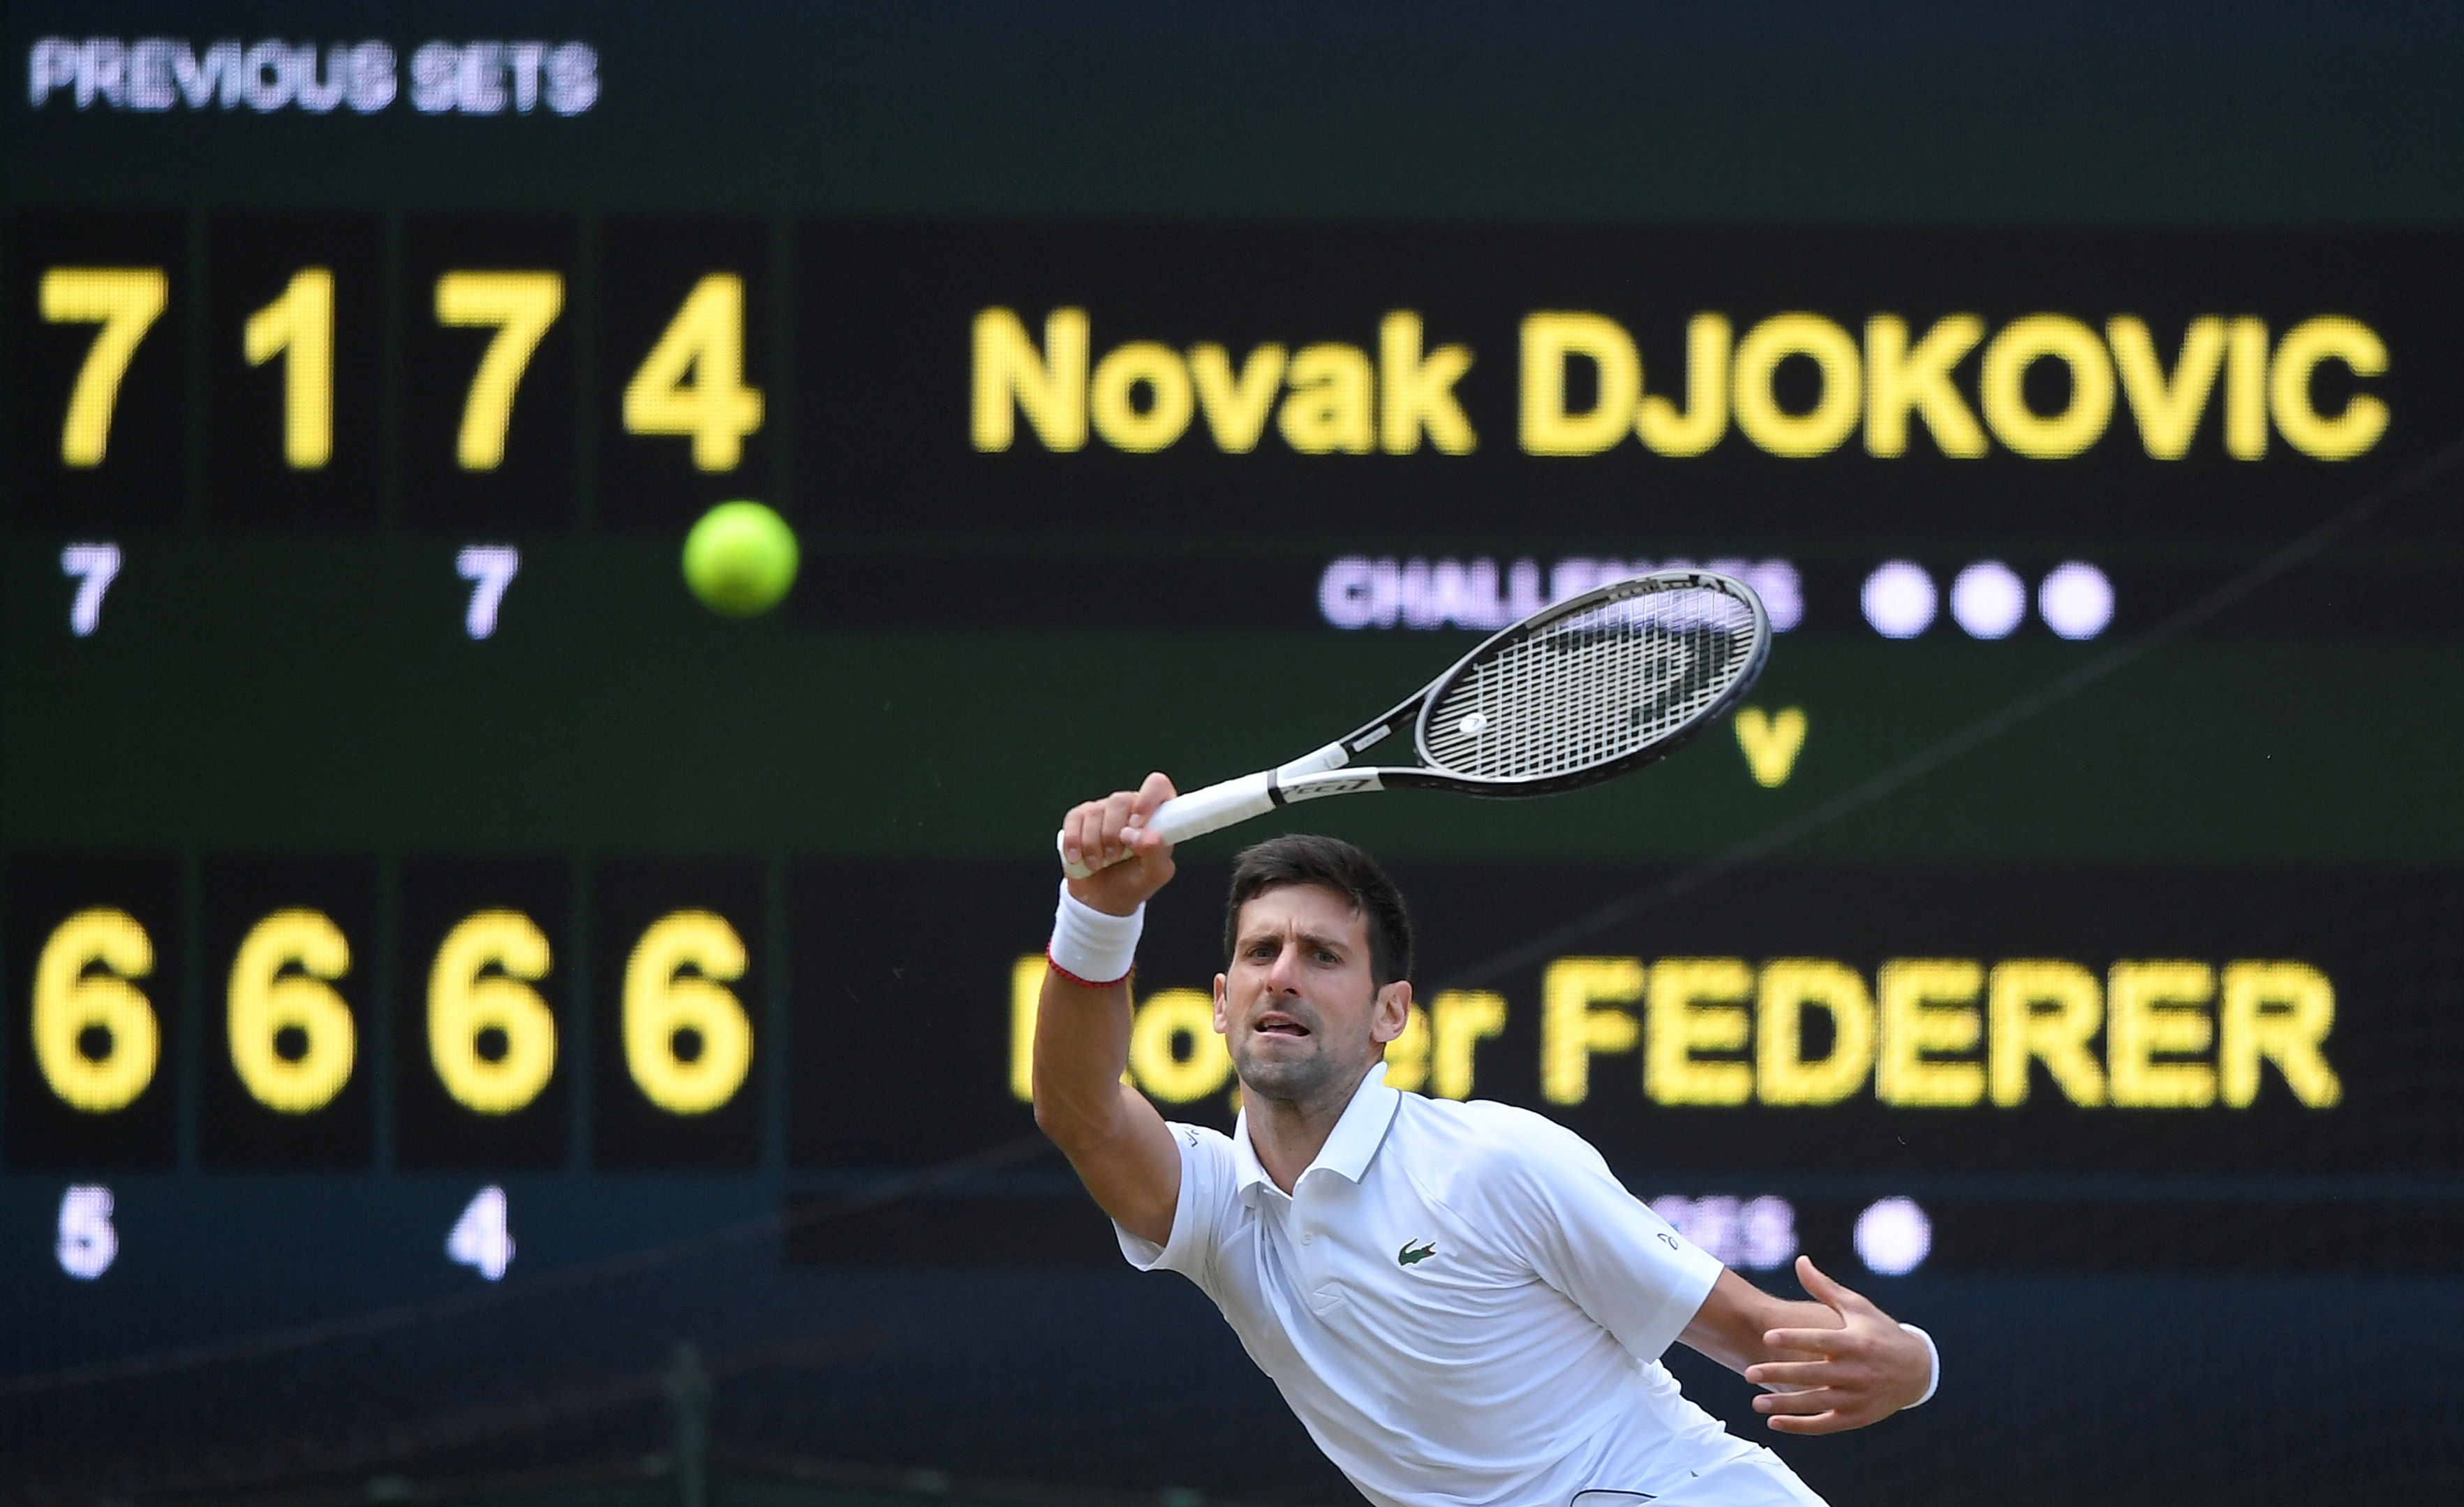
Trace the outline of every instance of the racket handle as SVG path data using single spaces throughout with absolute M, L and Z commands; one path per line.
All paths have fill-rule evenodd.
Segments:
M 1146 824 L 1147 829 L 1160 834 L 1168 842 L 1177 843 L 1267 813 L 1275 804 L 1269 793 L 1271 775 L 1261 772 L 1200 789 L 1164 801 Z M 1087 878 L 1094 869 L 1087 864 L 1069 864 L 1065 852 L 1062 859 L 1065 870 L 1072 878 Z M 1056 849 L 1062 848 L 1064 838 L 1056 833 Z
M 1345 766 L 1352 753 L 1340 739 L 1269 773 L 1263 772 L 1224 781 L 1164 801 L 1145 825 L 1175 844 L 1267 813 L 1279 803 L 1272 793 L 1280 783 L 1287 800 L 1380 788 L 1375 774 L 1329 781 L 1313 777 Z M 1083 864 L 1071 864 L 1063 851 L 1062 863 L 1068 877 L 1086 879 L 1094 869 Z M 1056 850 L 1063 846 L 1063 838 L 1056 833 Z
M 1177 843 L 1262 815 L 1273 809 L 1275 803 L 1269 794 L 1271 775 L 1263 772 L 1212 785 L 1165 801 L 1146 825 L 1170 842 Z

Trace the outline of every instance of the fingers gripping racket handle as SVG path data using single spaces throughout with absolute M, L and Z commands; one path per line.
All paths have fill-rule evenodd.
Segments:
M 1329 776 L 1348 762 L 1351 752 L 1340 739 L 1270 772 L 1263 772 L 1222 782 L 1165 800 L 1145 826 L 1174 844 L 1258 817 L 1288 801 L 1379 788 L 1375 773 L 1359 772 Z M 1094 869 L 1068 862 L 1064 836 L 1055 835 L 1065 871 L 1072 878 L 1086 879 Z
M 1175 844 L 1262 815 L 1274 808 L 1271 774 L 1261 772 L 1173 797 L 1160 805 L 1145 826 Z M 1094 870 L 1087 864 L 1070 864 L 1064 853 L 1064 868 L 1072 878 L 1085 878 Z

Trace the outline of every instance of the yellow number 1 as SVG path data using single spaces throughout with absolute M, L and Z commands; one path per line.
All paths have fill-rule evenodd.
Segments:
M 73 385 L 60 442 L 61 458 L 68 467 L 85 469 L 102 463 L 119 389 L 140 341 L 167 306 L 167 276 L 161 268 L 56 267 L 45 270 L 38 290 L 39 313 L 49 323 L 96 323 L 101 325 Z
M 622 398 L 622 418 L 627 433 L 691 436 L 693 464 L 705 472 L 733 470 L 740 462 L 742 437 L 760 428 L 764 415 L 763 394 L 743 382 L 744 290 L 741 278 L 729 273 L 702 276 L 627 384 Z
M 281 295 L 250 317 L 244 328 L 244 353 L 251 365 L 261 365 L 278 354 L 284 355 L 284 458 L 291 470 L 318 470 L 327 465 L 332 456 L 334 279 L 329 268 L 312 267 L 297 272 Z
M 561 274 L 550 272 L 449 272 L 437 279 L 434 307 L 439 324 L 451 327 L 495 327 L 497 332 L 488 344 L 470 387 L 457 438 L 456 456 L 461 469 L 490 471 L 501 466 L 515 392 L 541 339 L 561 312 L 565 293 Z

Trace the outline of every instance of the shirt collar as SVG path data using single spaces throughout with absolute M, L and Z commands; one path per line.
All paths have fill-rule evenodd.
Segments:
M 1371 1067 L 1316 1157 L 1295 1182 L 1295 1191 L 1321 1168 L 1358 1184 L 1377 1150 L 1394 1117 L 1402 1094 L 1385 1083 L 1386 1065 L 1381 1062 Z M 1241 1113 L 1233 1136 L 1237 1191 L 1244 1204 L 1255 1209 L 1262 1189 L 1281 1193 L 1258 1159 L 1248 1132 L 1246 1107 Z

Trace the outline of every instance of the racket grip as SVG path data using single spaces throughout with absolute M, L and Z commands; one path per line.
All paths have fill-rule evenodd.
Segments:
M 1212 785 L 1165 801 L 1146 825 L 1172 844 L 1261 816 L 1273 809 L 1275 803 L 1269 793 L 1272 775 L 1263 772 Z
M 1176 843 L 1263 815 L 1273 809 L 1269 773 L 1262 772 L 1203 788 L 1164 801 L 1145 826 L 1160 835 L 1169 842 Z M 1094 869 L 1087 864 L 1070 864 L 1064 851 L 1062 860 L 1065 870 L 1071 878 L 1087 878 Z M 1063 846 L 1063 837 L 1056 833 L 1056 849 Z

